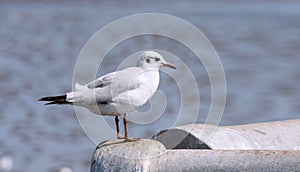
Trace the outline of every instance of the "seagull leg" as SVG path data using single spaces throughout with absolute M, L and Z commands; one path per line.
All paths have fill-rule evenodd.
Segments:
M 126 114 L 124 114 L 123 120 L 124 128 L 125 138 L 128 138 L 128 132 L 127 119 Z
M 141 139 L 139 138 L 132 138 L 128 137 L 128 125 L 126 124 L 128 124 L 126 115 L 125 113 L 123 119 L 124 127 L 124 131 L 125 135 L 124 139 L 127 141 L 137 141 Z
M 121 138 L 120 133 L 119 124 L 119 120 L 117 115 L 115 118 L 116 129 L 117 131 L 117 137 L 118 139 Z
M 124 125 L 124 129 L 125 137 L 124 137 L 126 141 L 137 141 L 141 139 L 139 138 L 129 138 L 128 135 L 128 127 L 127 123 L 128 125 L 127 118 L 126 114 L 124 114 L 123 121 Z

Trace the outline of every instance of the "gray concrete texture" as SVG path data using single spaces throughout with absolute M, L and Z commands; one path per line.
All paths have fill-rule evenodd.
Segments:
M 153 139 L 162 143 L 169 149 L 225 149 L 258 150 L 256 149 L 265 150 L 300 150 L 300 120 L 288 120 L 284 121 L 279 121 L 273 122 L 231 126 L 217 126 L 202 124 L 191 124 L 173 128 L 172 129 L 164 130 L 155 135 Z
M 106 171 L 300 171 L 299 130 L 300 120 L 292 120 L 288 121 L 284 121 L 224 127 L 210 128 L 206 131 L 215 131 L 214 134 L 204 141 L 200 140 L 204 127 L 202 124 L 188 125 L 167 130 L 159 133 L 153 137 L 156 140 L 143 140 L 132 141 L 121 139 L 108 141 L 101 143 L 96 149 L 92 161 L 91 172 Z M 186 136 L 188 137 L 177 144 L 173 141 L 179 141 L 175 138 Z
M 299 171 L 300 167 L 300 151 L 274 150 L 194 150 L 168 150 L 159 142 L 151 140 L 142 140 L 130 142 L 122 140 L 114 140 L 107 144 L 101 144 L 98 146 L 92 159 L 91 172 L 114 171 L 184 171 Z

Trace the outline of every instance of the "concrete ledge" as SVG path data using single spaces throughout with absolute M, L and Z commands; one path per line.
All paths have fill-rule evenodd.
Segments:
M 92 158 L 91 172 L 110 171 L 189 171 L 296 171 L 300 169 L 300 151 L 258 150 L 166 150 L 162 144 L 156 141 L 148 140 L 142 140 L 130 142 L 119 140 L 113 140 L 100 144 L 95 151 L 93 159 Z
M 148 160 L 158 156 L 162 154 L 166 153 L 166 149 L 160 142 L 149 140 L 127 141 L 123 139 L 118 139 L 114 140 L 106 141 L 99 144 L 95 151 L 92 159 L 91 168 L 91 172 L 106 171 L 142 171 L 149 168 L 149 164 Z
M 255 124 L 235 126 L 218 127 L 210 125 L 194 124 L 178 127 L 163 131 L 154 136 L 154 140 L 148 140 L 144 139 L 136 141 L 131 141 L 119 139 L 103 142 L 95 150 L 91 166 L 91 172 L 110 171 L 208 171 L 299 171 L 300 167 L 300 120 L 285 121 Z
M 266 123 L 262 123 L 233 126 L 218 126 L 202 124 L 191 124 L 173 128 L 172 129 L 164 130 L 153 136 L 153 139 L 158 141 L 165 145 L 166 149 L 225 149 L 258 150 L 256 149 L 265 150 L 300 150 L 300 120 L 289 120 L 285 121 L 279 121 Z
M 300 167 L 300 151 L 282 151 L 260 150 L 170 150 L 165 154 L 152 160 L 152 166 L 148 169 L 155 171 L 204 171 L 208 172 L 221 171 L 257 171 L 261 172 L 266 171 L 272 171 L 274 172 L 279 171 L 283 172 L 292 171 L 299 171 Z

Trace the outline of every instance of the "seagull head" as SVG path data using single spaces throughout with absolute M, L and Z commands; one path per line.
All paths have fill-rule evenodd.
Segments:
M 173 65 L 165 61 L 162 56 L 158 53 L 154 51 L 146 51 L 142 53 L 138 62 L 137 61 L 137 66 L 140 67 L 144 68 L 148 68 L 161 69 L 159 68 L 166 66 L 164 67 L 169 67 L 175 69 L 177 68 Z

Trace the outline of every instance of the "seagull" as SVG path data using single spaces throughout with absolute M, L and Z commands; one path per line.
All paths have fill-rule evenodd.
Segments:
M 85 85 L 75 84 L 74 90 L 63 95 L 42 97 L 39 101 L 48 101 L 45 105 L 57 104 L 60 105 L 72 105 L 84 107 L 90 111 L 98 115 L 109 116 L 114 116 L 115 120 L 116 130 L 118 139 L 123 138 L 128 139 L 128 130 L 126 114 L 136 109 L 146 103 L 154 94 L 158 87 L 160 79 L 159 73 L 159 69 L 163 67 L 169 67 L 175 69 L 177 68 L 175 66 L 165 61 L 163 57 L 158 53 L 154 51 L 144 51 L 137 62 L 136 67 L 130 67 L 107 74 Z M 125 137 L 121 137 L 119 125 L 119 116 L 123 116 L 124 133 Z

